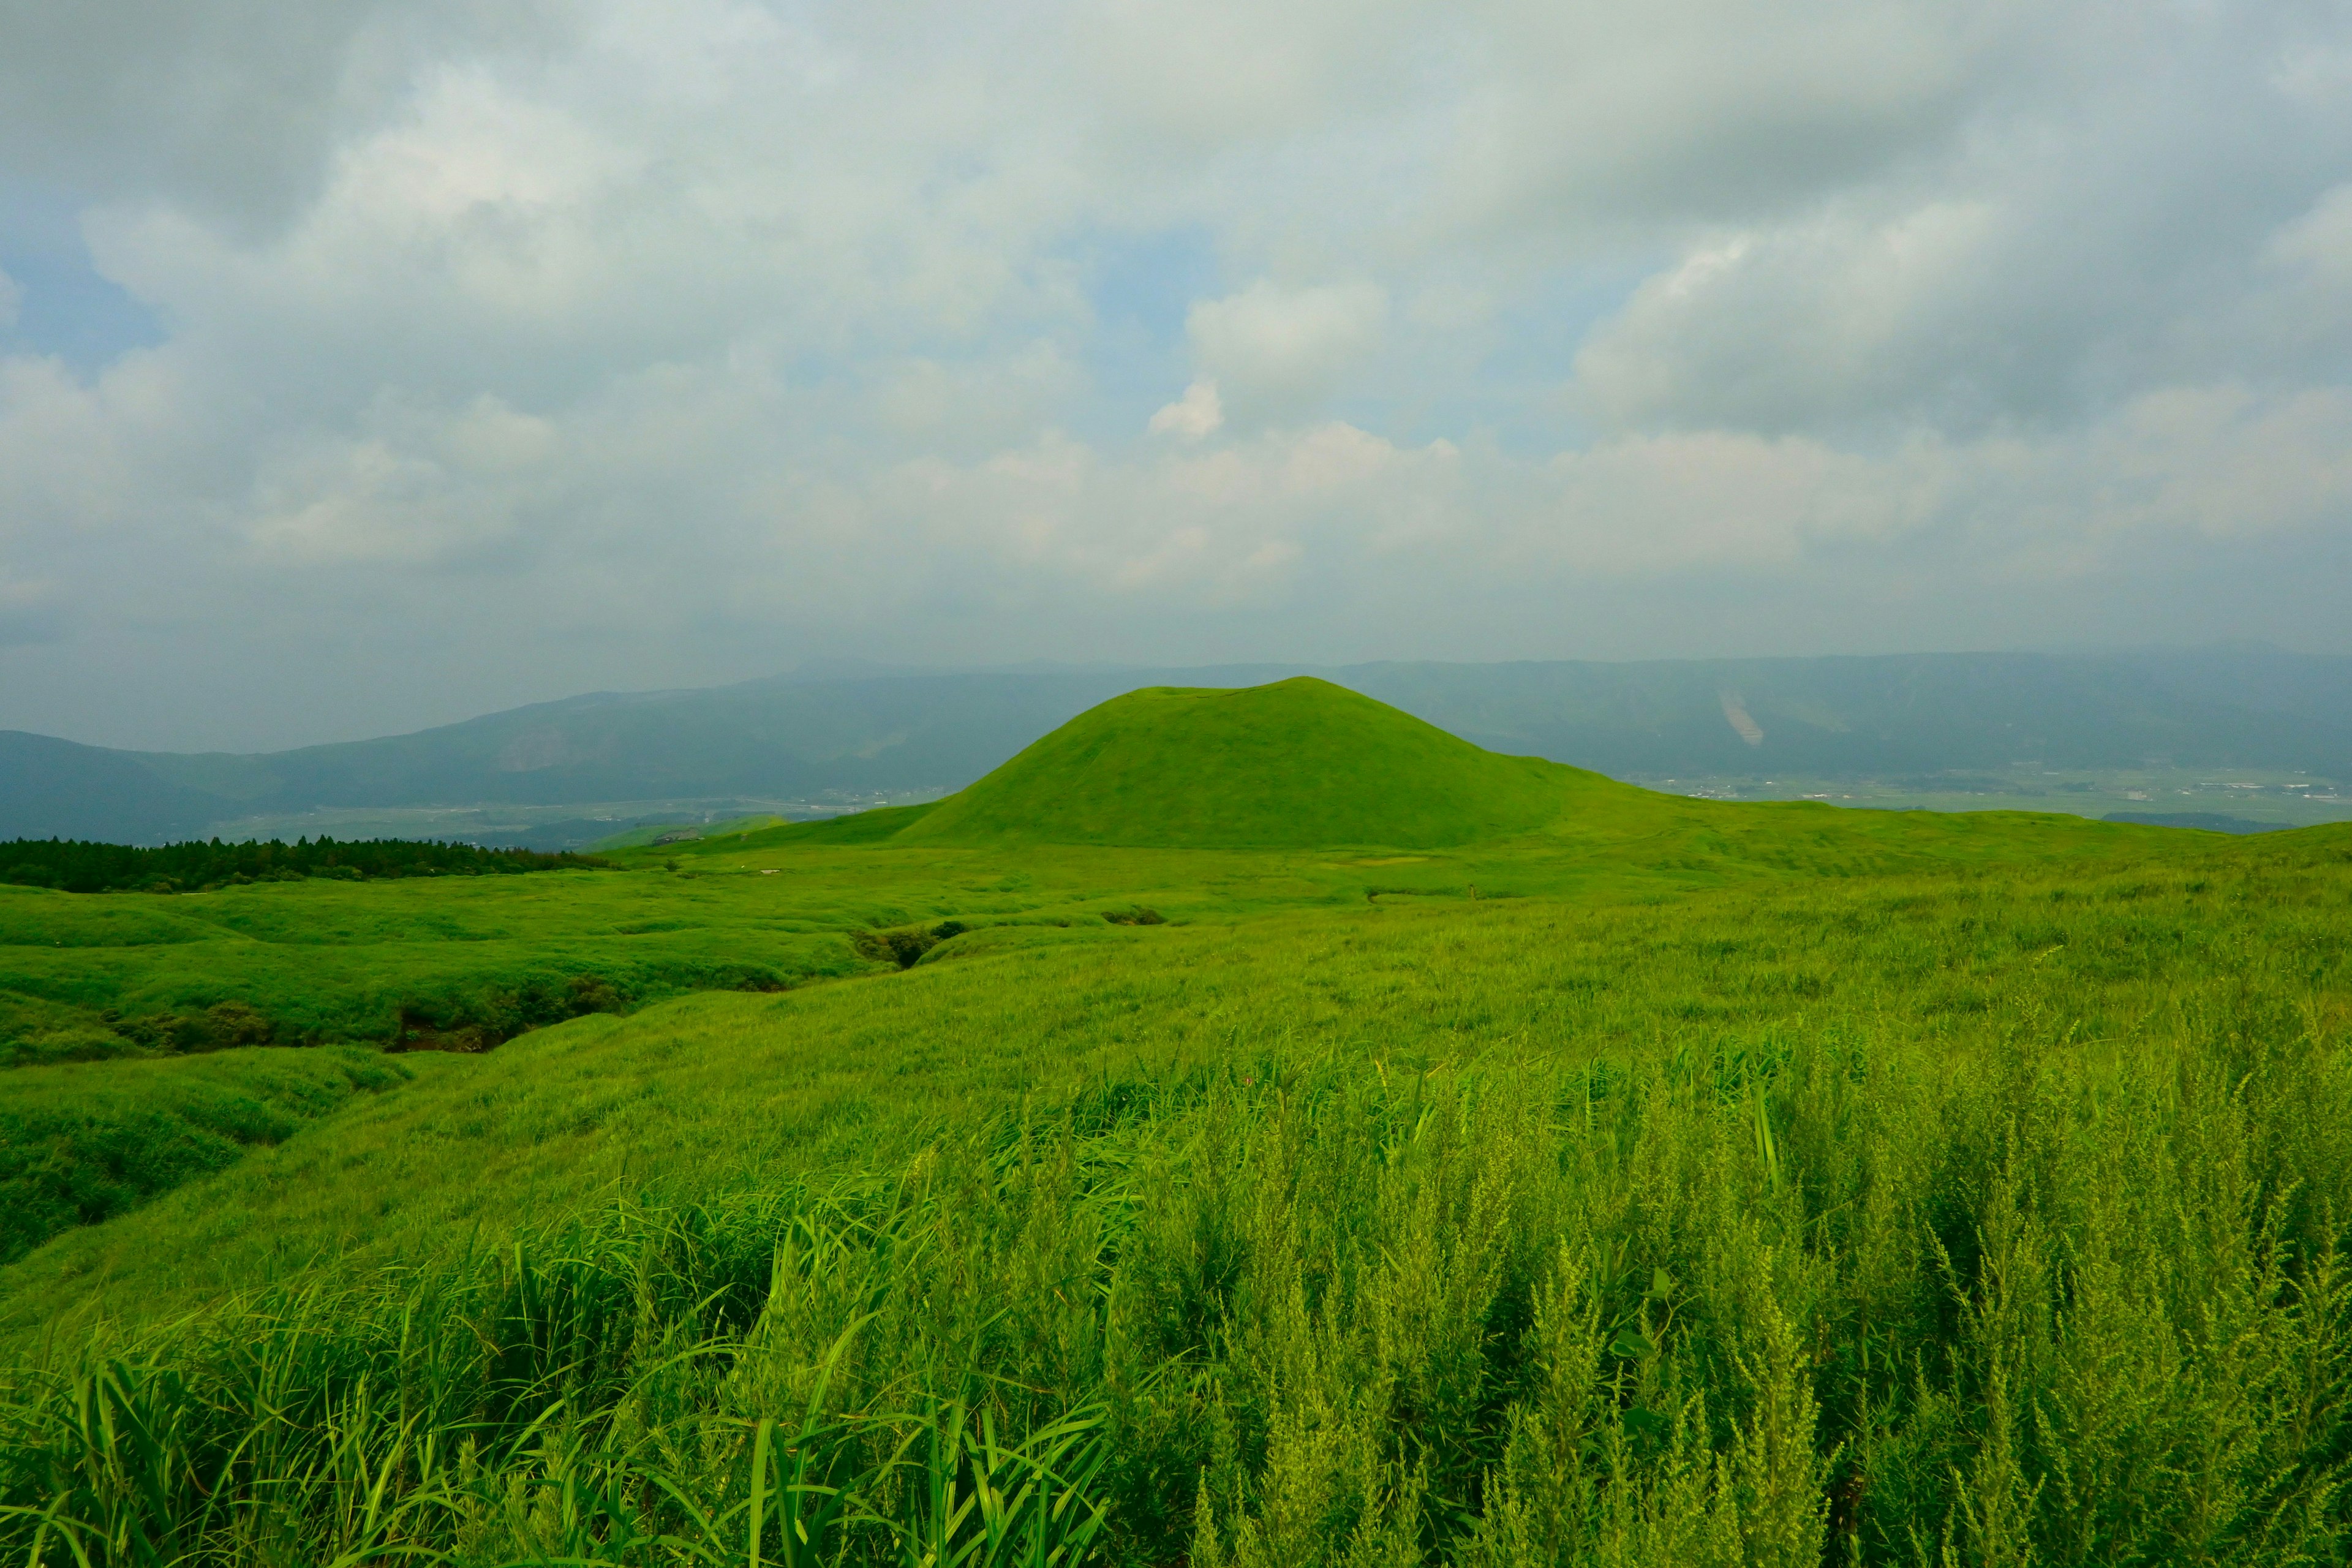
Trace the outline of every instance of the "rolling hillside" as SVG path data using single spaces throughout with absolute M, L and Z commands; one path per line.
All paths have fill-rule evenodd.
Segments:
M 1478 746 L 1339 684 L 1294 678 L 1244 689 L 1143 689 L 1093 707 L 948 800 L 628 850 L 562 876 L 256 880 L 171 896 L 0 889 L 0 1552 L 16 1563 L 930 1563 L 1077 1568 L 1514 1568 L 1597 1563 L 2342 1563 L 2352 1536 L 2352 1314 L 2339 1217 L 2352 1209 L 2351 826 L 2235 838 L 2014 812 L 1899 813 L 1685 798 Z M 1780 710 L 1741 692 L 1746 728 L 1769 737 Z

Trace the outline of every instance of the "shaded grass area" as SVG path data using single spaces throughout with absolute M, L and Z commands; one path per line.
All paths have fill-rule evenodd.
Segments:
M 98 1060 L 139 1053 L 140 1046 L 102 1019 L 87 1011 L 15 993 L 0 992 L 0 1068 L 47 1063 Z
M 244 1049 L 192 1058 L 31 1068 L 0 1076 L 0 1263 L 13 1262 L 61 1231 L 104 1221 L 184 1182 L 231 1165 L 249 1148 L 278 1143 L 364 1091 L 379 1091 L 409 1082 L 420 1070 L 415 1060 L 346 1049 L 307 1052 Z

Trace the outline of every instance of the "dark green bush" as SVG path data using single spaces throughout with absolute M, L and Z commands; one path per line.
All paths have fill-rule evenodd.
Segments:
M 872 962 L 894 963 L 900 969 L 912 968 L 930 948 L 969 929 L 961 922 L 950 920 L 930 927 L 915 926 L 856 932 L 852 939 L 853 950 L 861 957 Z

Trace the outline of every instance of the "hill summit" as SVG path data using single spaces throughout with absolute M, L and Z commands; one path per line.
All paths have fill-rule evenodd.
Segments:
M 898 834 L 900 842 L 1026 842 L 1179 847 L 1443 847 L 1535 831 L 1560 818 L 1579 793 L 1625 789 L 1597 775 L 1543 760 L 1495 754 L 1393 708 L 1327 681 L 1305 677 L 1244 689 L 1146 688 L 1099 704 L 1041 740 Z

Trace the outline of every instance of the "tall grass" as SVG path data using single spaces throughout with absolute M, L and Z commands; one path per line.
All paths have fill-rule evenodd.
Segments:
M 1963 1050 L 1853 1025 L 1658 1037 L 1578 1065 L 1495 1049 L 1449 1068 L 1266 1053 L 1094 1085 L 875 1170 L 671 1206 L 623 1204 L 500 1247 L 352 1278 L 300 1275 L 206 1314 L 78 1345 L 14 1376 L 0 1405 L 0 1543 L 26 1563 L 1196 1563 L 1214 1568 L 1307 1564 L 2342 1563 L 2350 1527 L 2352 1057 L 2329 1015 L 2252 994 L 2193 1005 L 2096 1046 L 2031 1022 Z

